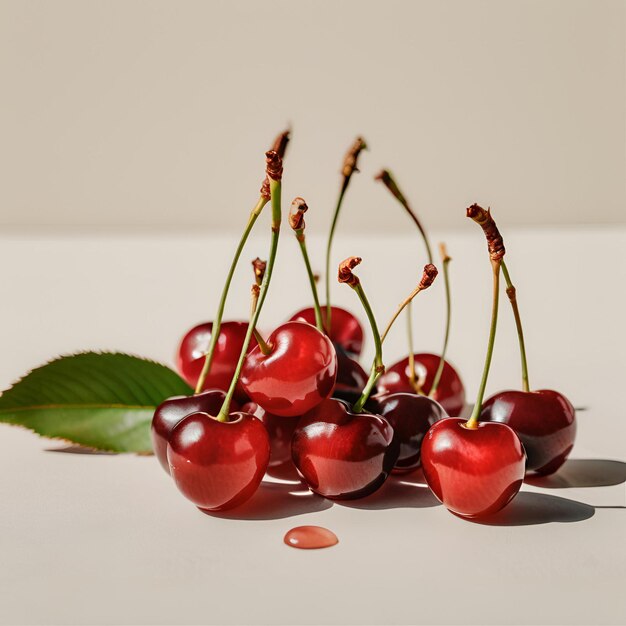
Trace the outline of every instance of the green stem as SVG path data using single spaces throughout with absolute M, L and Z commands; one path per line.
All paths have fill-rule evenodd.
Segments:
M 308 253 L 303 229 L 297 229 L 295 232 L 297 241 L 298 241 L 306 269 L 311 289 L 314 302 L 314 309 L 317 329 L 324 334 L 326 332 L 324 326 L 315 278 L 312 270 Z
M 382 342 L 376 321 L 371 307 L 360 282 L 352 287 L 357 294 L 366 312 L 374 338 L 375 346 L 375 356 L 374 360 L 368 381 L 360 397 L 353 405 L 353 412 L 360 413 L 363 409 L 379 377 L 384 371 L 384 366 L 382 358 Z
M 267 203 L 267 199 L 261 196 L 250 214 L 247 225 L 241 238 L 230 267 L 223 289 L 215 318 L 212 325 L 210 340 L 202 370 L 198 379 L 195 390 L 195 394 L 201 393 L 207 376 L 209 374 L 220 333 L 222 318 L 228 293 L 233 276 L 243 249 L 258 217 Z
M 272 353 L 272 347 L 266 342 L 256 328 L 254 328 L 253 333 L 254 337 L 258 344 L 259 348 L 263 355 L 268 356 Z
M 507 287 L 506 292 L 514 314 L 518 338 L 521 361 L 522 377 L 522 385 L 523 391 L 528 392 L 530 391 L 528 371 L 525 344 L 522 324 L 516 297 L 516 289 L 512 282 L 505 262 L 502 260 L 501 268 Z
M 336 206 L 332 221 L 327 244 L 326 252 L 325 283 L 326 305 L 326 326 L 330 333 L 331 323 L 331 316 L 332 312 L 331 308 L 330 291 L 330 261 L 332 244 L 340 211 L 345 193 L 349 183 L 349 178 L 344 177 L 342 185 Z
M 412 302 L 409 301 L 406 308 L 407 326 L 408 356 L 409 378 L 409 383 L 416 393 L 419 393 L 415 368 L 415 360 L 413 334 L 413 325 Z
M 261 284 L 258 302 L 247 329 L 241 353 L 228 391 L 219 413 L 216 417 L 217 421 L 227 422 L 229 416 L 230 406 L 243 365 L 247 354 L 248 348 L 267 294 L 273 271 L 279 240 L 281 216 L 281 183 L 270 178 L 270 183 L 272 214 L 272 231 L 270 247 L 266 271 Z
M 449 279 L 448 266 L 451 259 L 445 252 L 445 249 L 442 243 L 442 261 L 443 267 L 446 302 L 446 323 L 443 347 L 438 367 L 429 393 L 429 397 L 433 398 L 441 379 L 445 364 L 445 359 L 449 338 L 451 323 L 451 299 Z
M 498 313 L 499 295 L 499 281 L 501 260 L 491 260 L 493 276 L 493 292 L 491 322 L 487 351 L 483 372 L 475 404 L 471 416 L 467 422 L 466 427 L 472 429 L 478 428 L 478 424 L 491 363 L 496 333 Z

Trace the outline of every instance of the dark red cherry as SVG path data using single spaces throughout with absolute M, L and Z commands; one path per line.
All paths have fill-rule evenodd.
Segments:
M 214 354 L 210 372 L 205 381 L 202 389 L 228 389 L 235 371 L 236 365 L 243 346 L 245 336 L 248 326 L 247 322 L 228 321 L 221 324 L 220 335 Z M 205 361 L 205 355 L 208 348 L 211 335 L 212 322 L 200 324 L 191 329 L 183 338 L 177 351 L 177 368 L 183 378 L 191 387 L 195 388 Z M 253 349 L 256 344 L 253 337 L 249 350 Z M 240 391 L 237 396 L 244 401 Z
M 393 445 L 393 429 L 385 419 L 377 415 L 365 413 L 354 414 L 347 403 L 336 399 L 328 399 L 300 419 L 292 440 L 292 458 L 297 469 L 312 491 L 329 499 L 353 499 L 371 494 L 382 485 L 390 473 L 398 456 L 397 446 Z
M 475 429 L 466 428 L 466 420 L 459 418 L 448 418 L 437 422 L 430 428 L 422 444 L 421 452 L 423 472 L 428 485 L 436 496 L 450 511 L 465 517 L 476 517 L 491 514 L 503 508 L 518 492 L 523 482 L 526 458 L 522 444 L 513 430 L 506 425 L 493 422 L 480 422 Z
M 573 448 L 576 432 L 575 409 L 566 397 L 556 391 L 542 390 L 528 392 L 512 390 L 498 393 L 487 400 L 483 406 L 480 419 L 505 424 L 513 428 L 523 443 L 527 456 L 526 469 L 544 475 L 554 473 L 565 461 Z
M 258 487 L 267 469 L 270 452 L 270 445 L 266 429 L 258 419 L 248 413 L 236 412 L 229 414 L 229 422 L 220 422 L 203 412 L 189 414 L 172 429 L 167 449 L 167 456 L 172 477 L 180 492 L 202 510 L 217 511 L 236 507 L 251 497 Z
M 460 415 L 465 405 L 465 390 L 459 375 L 451 364 L 446 361 L 438 387 L 433 398 L 440 403 L 449 415 Z M 382 395 L 391 393 L 402 392 L 415 393 L 409 379 L 409 362 L 407 357 L 390 367 L 379 379 L 377 385 L 378 393 Z M 429 353 L 419 353 L 414 355 L 415 361 L 415 368 L 418 379 L 425 379 L 421 390 L 428 396 L 440 362 L 440 356 Z
M 350 357 L 342 348 L 335 345 L 337 356 L 337 375 L 335 387 L 332 396 L 338 398 L 345 400 L 350 403 L 355 402 L 360 396 L 368 380 L 368 376 L 358 362 Z
M 299 416 L 309 411 L 332 393 L 337 375 L 337 359 L 335 350 L 329 338 L 308 323 L 292 321 L 279 326 L 269 337 L 267 342 L 271 349 L 270 355 L 264 355 L 258 346 L 249 353 L 244 364 L 240 380 L 243 389 L 249 398 L 270 413 L 281 416 Z
M 430 427 L 438 421 L 448 417 L 447 413 L 439 403 L 425 396 L 408 393 L 395 393 L 376 398 L 376 413 L 385 418 L 392 425 L 394 432 L 394 439 L 399 446 L 399 455 L 393 470 L 393 474 L 401 474 L 410 472 L 420 467 L 421 461 L 421 444 Z
M 169 473 L 169 467 L 167 459 L 167 443 L 172 430 L 183 418 L 192 413 L 199 412 L 204 412 L 214 415 L 218 413 L 224 401 L 225 392 L 214 389 L 190 396 L 178 396 L 169 398 L 159 405 L 155 411 L 151 426 L 151 434 L 153 450 L 162 467 Z M 234 411 L 239 409 L 238 405 L 234 400 L 230 405 Z
M 287 463 L 291 463 L 291 440 L 299 419 L 298 417 L 284 417 L 267 413 L 264 409 L 254 402 L 248 402 L 242 407 L 242 411 L 255 416 L 263 423 L 268 433 L 271 449 L 269 467 L 275 467 Z
M 349 354 L 356 356 L 361 354 L 363 342 L 363 329 L 357 318 L 351 312 L 339 307 L 331 306 L 331 328 L 329 334 L 332 342 L 340 346 Z M 300 310 L 291 317 L 291 321 L 303 321 L 315 326 L 315 313 L 314 308 L 311 307 Z M 321 311 L 322 318 L 324 325 L 326 322 L 326 306 L 322 306 Z

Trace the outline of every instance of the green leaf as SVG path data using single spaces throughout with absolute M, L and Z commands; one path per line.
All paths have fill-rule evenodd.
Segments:
M 32 371 L 0 396 L 0 422 L 24 426 L 46 437 L 63 439 L 96 449 L 117 452 L 147 453 L 151 451 L 150 424 L 155 408 L 166 398 L 175 395 L 189 395 L 192 390 L 175 372 L 165 366 L 149 360 L 121 353 L 103 353 L 87 352 L 58 358 Z

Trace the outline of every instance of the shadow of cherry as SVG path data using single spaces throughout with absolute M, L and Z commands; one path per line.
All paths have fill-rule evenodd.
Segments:
M 258 521 L 283 519 L 296 516 L 323 511 L 333 506 L 332 502 L 314 494 L 303 485 L 297 484 L 278 483 L 263 481 L 254 495 L 246 502 L 235 509 L 216 512 L 199 509 L 202 513 L 215 517 L 226 519 Z
M 287 481 L 295 483 L 304 484 L 294 464 L 290 461 L 288 461 L 280 465 L 267 467 L 267 475 L 280 480 Z
M 351 508 L 370 510 L 382 510 L 402 508 L 426 508 L 440 505 L 440 503 L 420 477 L 421 471 L 419 475 L 403 476 L 390 476 L 381 488 L 371 495 L 361 499 L 340 501 L 336 503 Z
M 569 523 L 585 521 L 595 514 L 595 507 L 580 502 L 552 495 L 527 492 L 520 492 L 510 504 L 501 511 L 486 518 L 471 519 L 472 522 L 484 525 L 499 526 L 524 526 L 551 523 Z
M 626 463 L 613 460 L 587 459 L 568 459 L 556 473 L 548 476 L 529 475 L 525 478 L 525 482 L 534 486 L 552 489 L 597 487 L 618 485 L 626 482 Z

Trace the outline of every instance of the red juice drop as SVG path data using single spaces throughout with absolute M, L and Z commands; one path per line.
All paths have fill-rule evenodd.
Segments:
M 317 549 L 329 547 L 337 544 L 339 540 L 333 532 L 325 528 L 317 526 L 301 526 L 290 529 L 284 536 L 284 543 L 291 547 L 302 549 Z

